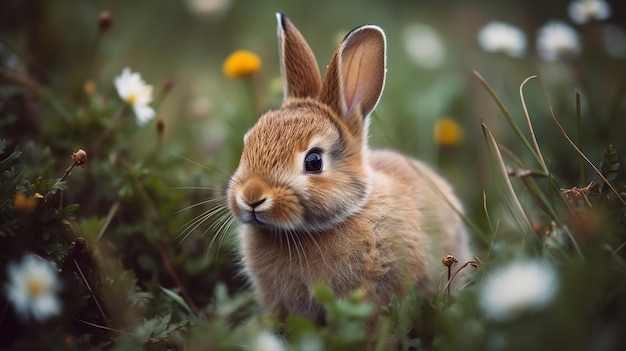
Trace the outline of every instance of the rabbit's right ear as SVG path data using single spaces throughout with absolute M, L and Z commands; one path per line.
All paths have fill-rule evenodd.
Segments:
M 363 127 L 367 126 L 367 118 L 377 105 L 383 90 L 386 74 L 386 41 L 384 33 L 380 27 L 372 25 L 365 25 L 356 28 L 350 32 L 336 50 L 327 68 L 319 98 L 322 102 L 329 106 L 340 116 L 344 118 L 355 135 L 362 135 Z
M 284 93 L 284 100 L 291 97 L 303 98 L 306 97 L 316 97 L 319 93 L 321 85 L 321 80 L 318 66 L 314 55 L 311 49 L 301 34 L 284 13 L 277 13 L 279 45 L 279 51 L 281 62 L 281 71 Z

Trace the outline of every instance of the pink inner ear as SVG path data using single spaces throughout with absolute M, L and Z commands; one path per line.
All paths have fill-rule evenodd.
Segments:
M 344 95 L 344 101 L 346 105 L 346 108 L 349 112 L 359 100 L 360 101 L 362 97 L 362 92 L 367 87 L 359 87 L 363 84 L 362 77 L 363 72 L 361 69 L 365 57 L 366 59 L 365 50 L 365 45 L 360 45 L 347 49 L 344 53 L 344 60 L 342 64 L 342 68 Z
M 370 30 L 356 33 L 343 49 L 341 65 L 341 77 L 343 85 L 343 92 L 342 96 L 345 106 L 346 112 L 350 112 L 355 108 L 359 108 L 364 117 L 371 113 L 379 98 L 384 84 L 385 66 L 385 52 L 384 39 L 379 32 Z

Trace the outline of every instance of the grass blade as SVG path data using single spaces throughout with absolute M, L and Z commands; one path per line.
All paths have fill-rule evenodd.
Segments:
M 521 229 L 524 236 L 529 233 L 534 233 L 532 225 L 525 212 L 516 194 L 509 177 L 497 143 L 495 139 L 486 125 L 482 123 L 483 134 L 484 134 L 491 157 L 495 160 L 504 181 L 506 188 L 502 189 L 499 182 L 496 182 L 497 188 L 501 191 L 501 195 L 506 199 L 508 198 L 511 201 L 507 201 L 507 207 L 517 225 Z
M 513 129 L 521 141 L 539 165 L 545 165 L 533 147 L 530 143 L 514 120 L 512 116 L 501 100 L 494 91 L 489 85 L 483 77 L 476 71 L 473 71 L 475 76 L 487 91 L 499 108 L 504 115 L 509 124 Z
M 520 98 L 522 105 L 524 113 L 528 126 L 532 142 L 533 142 L 540 166 L 541 166 L 544 173 L 548 175 L 548 170 L 538 144 L 530 118 L 526 104 L 523 92 L 523 88 L 526 83 L 532 79 L 537 77 L 536 74 L 535 76 L 531 76 L 525 79 L 521 84 L 519 90 Z

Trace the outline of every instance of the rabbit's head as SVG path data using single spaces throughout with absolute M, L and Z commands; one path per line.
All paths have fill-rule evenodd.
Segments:
M 242 222 L 255 228 L 273 231 L 313 232 L 336 227 L 364 206 L 371 191 L 371 172 L 368 160 L 367 141 L 368 117 L 378 102 L 384 85 L 386 68 L 385 35 L 379 27 L 368 25 L 359 27 L 350 32 L 335 51 L 322 82 L 314 55 L 303 37 L 285 15 L 277 13 L 281 59 L 281 71 L 284 87 L 284 100 L 280 109 L 264 113 L 244 137 L 244 146 L 239 165 L 228 186 L 228 200 L 231 211 Z

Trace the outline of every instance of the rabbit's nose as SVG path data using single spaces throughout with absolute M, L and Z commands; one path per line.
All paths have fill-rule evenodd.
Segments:
M 267 206 L 266 200 L 268 199 L 267 188 L 264 182 L 256 178 L 248 179 L 240 191 L 238 195 L 238 201 L 242 207 L 250 210 L 259 209 L 257 208 L 265 203 Z
M 253 210 L 260 206 L 261 205 L 266 201 L 266 198 L 263 198 L 261 199 L 251 203 L 247 201 L 246 202 L 251 208 Z

